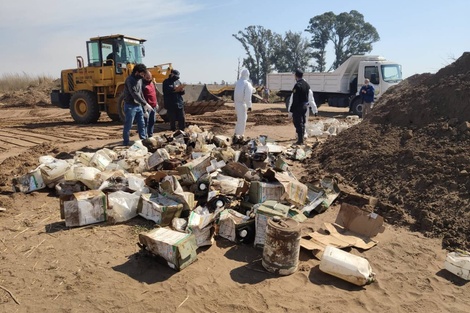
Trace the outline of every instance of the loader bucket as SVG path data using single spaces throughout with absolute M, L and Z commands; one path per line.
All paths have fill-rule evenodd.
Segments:
M 211 93 L 207 88 L 205 84 L 199 84 L 195 85 L 186 85 L 185 89 L 185 93 L 183 97 L 185 105 L 184 109 L 186 114 L 197 115 L 201 115 L 207 112 L 213 112 L 215 111 L 224 105 L 225 101 Z M 156 84 L 157 88 L 158 95 L 158 102 L 160 107 L 163 108 L 164 107 L 162 87 L 162 84 Z M 160 111 L 159 114 L 162 115 L 166 112 Z

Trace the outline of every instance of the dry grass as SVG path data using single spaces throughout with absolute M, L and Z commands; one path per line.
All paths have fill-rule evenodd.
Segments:
M 30 87 L 35 87 L 44 85 L 48 86 L 54 84 L 55 78 L 48 76 L 32 76 L 23 72 L 20 74 L 16 73 L 11 73 L 3 74 L 0 78 L 0 93 L 5 93 L 15 91 L 28 89 Z

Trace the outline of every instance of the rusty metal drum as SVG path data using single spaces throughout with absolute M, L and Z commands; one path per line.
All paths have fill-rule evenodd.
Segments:
M 298 268 L 300 248 L 300 223 L 290 218 L 280 217 L 275 216 L 267 222 L 265 242 L 263 249 L 263 253 L 262 264 L 264 268 L 270 272 L 282 275 L 289 275 L 295 272 Z

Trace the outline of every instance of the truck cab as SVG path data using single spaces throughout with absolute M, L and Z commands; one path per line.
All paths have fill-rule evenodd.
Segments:
M 376 100 L 390 87 L 402 81 L 402 72 L 401 65 L 388 61 L 378 56 L 376 61 L 359 61 L 357 83 L 355 90 L 351 90 L 356 96 L 350 102 L 350 110 L 363 113 L 361 108 L 356 108 L 360 99 L 359 91 L 363 84 L 365 79 L 369 79 L 375 90 L 375 98 Z M 359 96 L 359 100 L 355 98 Z

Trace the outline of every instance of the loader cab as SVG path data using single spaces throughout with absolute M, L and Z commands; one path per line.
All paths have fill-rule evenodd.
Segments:
M 119 36 L 112 36 L 91 38 L 87 43 L 88 67 L 114 66 L 116 74 L 121 74 L 128 64 L 135 64 L 142 63 L 142 59 L 144 55 L 143 39 L 130 38 L 117 35 Z

